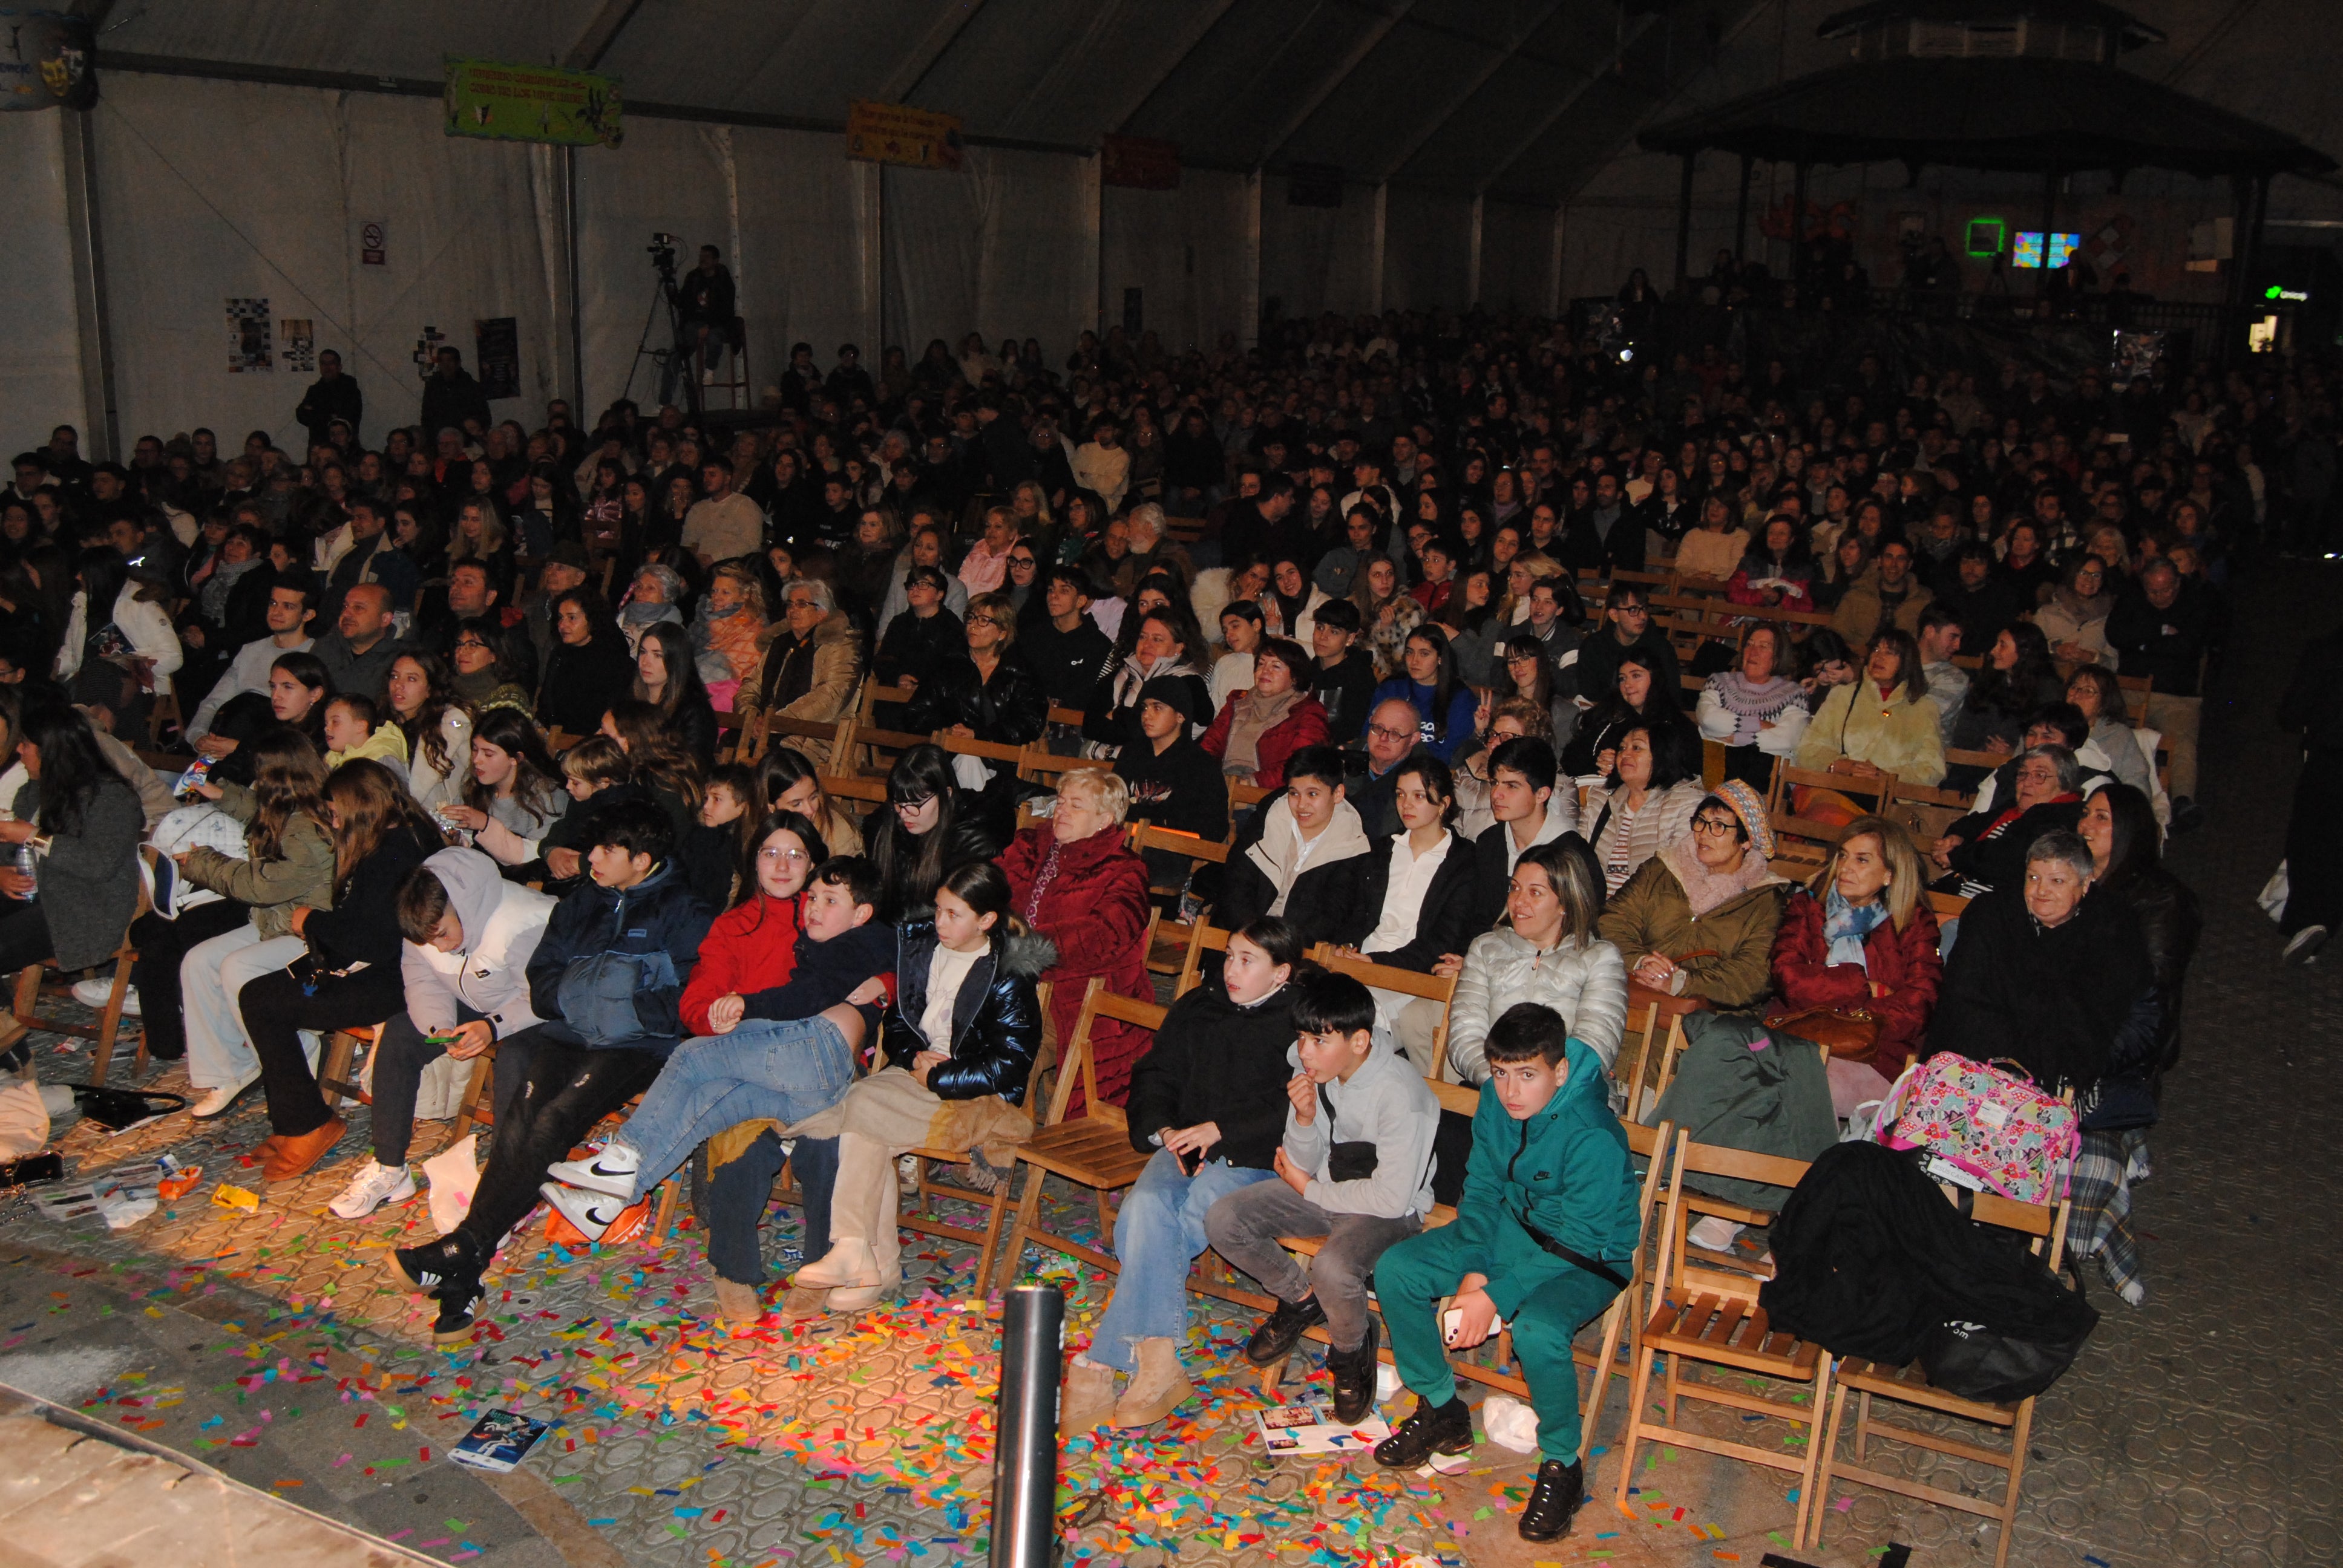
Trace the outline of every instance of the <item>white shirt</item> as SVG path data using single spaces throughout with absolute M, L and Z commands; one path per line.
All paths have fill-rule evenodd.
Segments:
M 1361 945 L 1362 951 L 1371 955 L 1404 947 L 1415 938 L 1422 905 L 1432 881 L 1455 842 L 1454 834 L 1443 832 L 1440 842 L 1420 855 L 1414 853 L 1405 832 L 1395 837 L 1392 847 L 1389 877 L 1383 908 L 1376 928 Z
M 952 1021 L 957 995 L 977 959 L 987 950 L 982 948 L 968 952 L 957 951 L 939 941 L 930 960 L 926 1004 L 919 1024 L 930 1049 L 950 1053 L 952 1049 Z

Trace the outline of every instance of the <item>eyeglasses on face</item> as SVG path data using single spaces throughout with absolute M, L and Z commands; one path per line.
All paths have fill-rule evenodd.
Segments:
M 1737 831 L 1737 822 L 1733 819 L 1704 815 L 1694 817 L 1690 825 L 1693 831 L 1709 836 L 1728 836 Z
M 1389 741 L 1397 742 L 1413 739 L 1416 736 L 1416 730 L 1398 729 L 1382 726 L 1371 726 L 1369 732 L 1373 737 Z
M 809 854 L 801 848 L 774 845 L 768 845 L 759 849 L 758 856 L 760 860 L 770 863 L 803 863 L 809 859 Z

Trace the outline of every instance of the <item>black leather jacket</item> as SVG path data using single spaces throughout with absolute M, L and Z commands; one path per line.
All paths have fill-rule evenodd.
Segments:
M 2194 891 L 2159 866 L 2110 878 L 2103 890 L 2114 893 L 2132 910 L 2147 944 L 2155 982 L 2162 1006 L 2155 1070 L 2159 1075 L 2176 1064 L 2179 1052 L 2179 1025 L 2187 973 L 2201 932 L 2203 918 Z
M 966 724 L 980 741 L 1022 746 L 1039 739 L 1047 725 L 1049 693 L 1031 668 L 1012 649 L 999 659 L 990 680 L 981 679 L 972 660 L 963 655 L 944 658 L 907 707 L 906 729 L 922 734 Z
M 938 940 L 930 913 L 900 926 L 896 968 L 899 994 L 883 1019 L 882 1047 L 889 1063 L 908 1070 L 920 1050 L 942 1049 L 953 1059 L 931 1070 L 927 1087 L 941 1100 L 966 1100 L 994 1093 L 1011 1105 L 1021 1103 L 1042 1034 L 1042 1017 L 1035 989 L 1038 977 L 1058 960 L 1055 946 L 1035 934 L 1009 935 L 997 927 L 988 953 L 976 959 L 956 997 L 950 1041 L 929 1041 L 918 1025 L 926 1010 L 928 979 Z

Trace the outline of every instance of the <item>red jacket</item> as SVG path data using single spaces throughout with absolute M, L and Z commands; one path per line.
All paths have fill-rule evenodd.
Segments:
M 1071 1044 L 1090 978 L 1103 977 L 1109 992 L 1153 1003 L 1155 992 L 1145 964 L 1145 944 L 1151 912 L 1148 876 L 1143 861 L 1129 849 L 1121 829 L 1111 827 L 1058 849 L 1057 863 L 1035 899 L 1055 842 L 1051 825 L 1045 821 L 1017 834 L 999 860 L 1011 889 L 1011 910 L 1057 947 L 1058 961 L 1040 977 L 1053 987 L 1050 1019 L 1061 1053 Z M 1092 1035 L 1098 1087 L 1103 1101 L 1121 1105 L 1133 1066 L 1153 1040 L 1151 1032 L 1111 1020 L 1100 1021 Z M 1078 1084 L 1073 1107 L 1083 1103 Z
M 1282 787 L 1284 767 L 1293 753 L 1303 747 L 1326 744 L 1331 739 L 1327 712 L 1315 698 L 1305 694 L 1280 722 L 1263 732 L 1257 742 L 1258 767 L 1254 782 L 1264 789 Z M 1251 693 L 1249 689 L 1232 693 L 1201 739 L 1202 748 L 1217 760 L 1224 760 L 1234 705 Z
M 1771 973 L 1787 1011 L 1823 1007 L 1867 1010 L 1881 1019 L 1879 1043 L 1871 1061 L 1891 1079 L 1902 1067 L 1906 1057 L 1920 1051 L 1943 978 L 1937 920 L 1924 899 L 1905 929 L 1898 932 L 1892 920 L 1884 920 L 1865 937 L 1865 966 L 1826 963 L 1824 900 L 1802 890 L 1787 900 L 1771 953 Z M 1873 999 L 1867 986 L 1872 980 L 1891 988 L 1891 995 Z
M 711 925 L 680 1001 L 679 1012 L 688 1035 L 710 1034 L 709 1008 L 717 999 L 735 991 L 745 995 L 787 983 L 795 968 L 795 943 L 799 931 L 800 899 L 775 900 L 759 892 L 754 899 L 723 913 Z

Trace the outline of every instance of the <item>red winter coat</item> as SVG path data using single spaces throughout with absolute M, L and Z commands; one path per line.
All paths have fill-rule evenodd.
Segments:
M 1879 1041 L 1871 1063 L 1892 1079 L 1908 1056 L 1920 1052 L 1943 978 L 1937 920 L 1924 899 L 1905 929 L 1898 932 L 1892 920 L 1883 920 L 1865 939 L 1865 965 L 1826 964 L 1824 900 L 1802 890 L 1787 900 L 1771 953 L 1771 971 L 1785 1011 L 1822 1007 L 1867 1010 L 1882 1020 Z M 1867 987 L 1872 980 L 1891 988 L 1892 995 L 1873 999 Z
M 679 1006 L 686 1033 L 694 1036 L 710 1034 L 709 1007 L 721 996 L 736 992 L 745 995 L 787 983 L 795 970 L 795 944 L 800 930 L 801 895 L 777 900 L 759 891 L 755 898 L 719 915 L 709 928 Z
M 1053 987 L 1051 1012 L 1061 1060 L 1072 1042 L 1089 979 L 1103 976 L 1106 991 L 1153 1003 L 1156 995 L 1145 964 L 1145 942 L 1151 911 L 1145 863 L 1129 849 L 1121 829 L 1109 827 L 1070 845 L 1056 847 L 1051 825 L 1045 821 L 1017 834 L 999 860 L 1011 889 L 1011 910 L 1058 948 L 1058 961 L 1040 977 Z M 1103 1101 L 1122 1105 L 1133 1067 L 1152 1042 L 1152 1033 L 1116 1020 L 1101 1020 L 1092 1033 L 1097 1083 Z M 1079 1111 L 1084 1101 L 1079 1082 L 1069 1111 Z M 1055 868 L 1049 865 L 1053 847 L 1058 849 Z
M 1293 753 L 1303 747 L 1328 744 L 1331 736 L 1326 710 L 1313 697 L 1305 695 L 1281 721 L 1262 734 L 1257 743 L 1258 766 L 1253 782 L 1262 789 L 1277 789 L 1284 784 L 1283 769 Z M 1218 761 L 1225 759 L 1234 705 L 1251 693 L 1249 689 L 1232 694 L 1201 739 L 1202 748 Z

